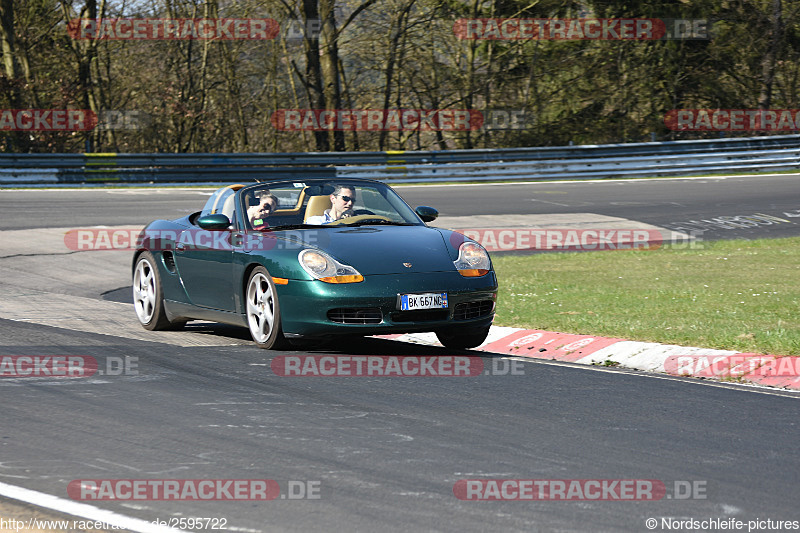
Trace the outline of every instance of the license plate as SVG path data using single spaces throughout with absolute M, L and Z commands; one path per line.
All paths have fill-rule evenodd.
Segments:
M 447 293 L 426 293 L 422 294 L 402 294 L 400 304 L 401 302 L 400 310 L 406 310 L 429 309 L 447 308 L 448 304 Z

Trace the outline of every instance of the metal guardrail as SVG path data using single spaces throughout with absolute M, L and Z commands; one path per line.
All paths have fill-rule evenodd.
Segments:
M 777 171 L 800 169 L 800 149 L 782 150 L 731 152 L 709 154 L 642 156 L 633 156 L 621 158 L 593 158 L 473 164 L 424 165 L 337 167 L 337 177 L 358 177 L 391 181 L 416 182 L 443 180 L 452 181 L 585 179 L 648 176 L 674 176 L 726 172 L 744 172 L 770 170 Z
M 394 182 L 445 181 L 586 179 L 645 176 L 669 176 L 767 170 L 800 170 L 800 135 L 779 136 L 579 146 L 431 151 L 194 154 L 0 154 L 0 185 L 153 182 L 214 182 L 273 177 L 366 177 Z

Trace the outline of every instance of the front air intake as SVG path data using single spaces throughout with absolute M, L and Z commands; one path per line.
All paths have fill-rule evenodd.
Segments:
M 327 314 L 329 320 L 343 324 L 380 324 L 383 319 L 380 309 L 376 308 L 339 308 L 329 310 Z
M 467 320 L 482 317 L 490 314 L 494 306 L 494 302 L 491 300 L 481 300 L 479 301 L 465 302 L 457 304 L 454 310 L 454 320 Z

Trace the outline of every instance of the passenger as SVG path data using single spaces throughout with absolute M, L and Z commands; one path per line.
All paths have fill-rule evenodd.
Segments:
M 329 223 L 351 215 L 356 200 L 355 189 L 350 186 L 344 185 L 337 185 L 334 191 L 330 196 L 331 204 L 331 208 L 324 211 L 323 215 L 311 216 L 306 220 L 306 224 L 315 225 L 320 225 Z
M 277 209 L 278 203 L 277 197 L 273 195 L 268 191 L 257 191 L 256 194 L 260 201 L 258 205 L 249 207 L 247 212 L 249 221 L 254 229 L 258 230 L 263 229 L 269 226 L 265 219 Z

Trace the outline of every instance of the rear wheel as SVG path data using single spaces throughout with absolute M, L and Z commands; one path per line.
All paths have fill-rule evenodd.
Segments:
M 263 267 L 257 267 L 252 272 L 248 281 L 246 291 L 246 312 L 248 325 L 251 336 L 258 346 L 265 349 L 280 349 L 286 347 L 287 343 L 281 329 L 280 308 L 274 283 L 267 270 Z
M 442 345 L 448 348 L 457 349 L 465 349 L 477 347 L 486 340 L 491 326 L 482 327 L 477 329 L 463 326 L 456 328 L 449 328 L 445 330 L 440 330 L 435 332 L 437 337 Z
M 155 257 L 149 251 L 145 251 L 138 257 L 133 276 L 133 300 L 137 317 L 144 328 L 150 330 L 158 330 L 179 329 L 185 325 L 186 321 L 170 322 L 165 312 L 163 300 L 163 289 Z

